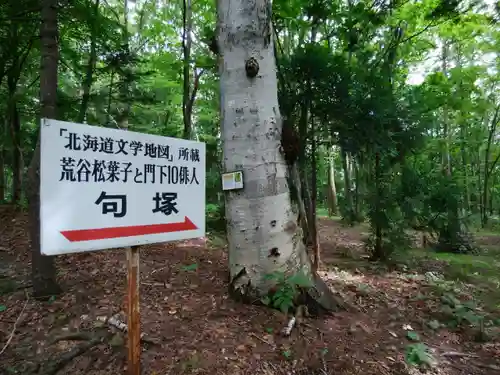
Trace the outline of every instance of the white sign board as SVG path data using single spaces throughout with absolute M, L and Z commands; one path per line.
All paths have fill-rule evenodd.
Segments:
M 205 236 L 205 143 L 81 124 L 42 119 L 41 128 L 41 188 L 40 193 L 41 251 L 44 256 L 148 244 Z
M 223 191 L 241 189 L 243 188 L 243 175 L 241 171 L 236 171 L 234 172 L 230 172 L 222 174 L 222 187 Z

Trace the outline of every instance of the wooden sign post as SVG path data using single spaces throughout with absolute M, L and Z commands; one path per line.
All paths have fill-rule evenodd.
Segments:
M 140 321 L 140 305 L 139 282 L 140 277 L 139 272 L 139 263 L 140 255 L 138 246 L 134 246 L 127 249 L 127 312 L 128 334 L 128 375 L 140 375 L 141 336 Z
M 141 338 L 139 284 L 139 245 L 174 241 L 205 236 L 205 204 L 206 146 L 202 142 L 138 133 L 129 131 L 46 119 L 41 119 L 41 152 L 40 219 L 41 254 L 48 256 L 127 247 L 127 299 L 128 375 L 140 375 Z

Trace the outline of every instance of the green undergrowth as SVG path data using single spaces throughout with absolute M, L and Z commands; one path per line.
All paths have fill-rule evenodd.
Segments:
M 421 273 L 430 273 L 440 276 L 430 284 L 437 292 L 444 293 L 451 291 L 468 294 L 487 310 L 497 316 L 500 310 L 500 248 L 490 248 L 477 255 L 438 253 L 421 249 L 413 249 L 409 251 L 400 253 L 392 260 L 410 272 L 415 271 Z
M 0 276 L 0 295 L 10 294 L 11 293 L 16 290 L 17 290 L 18 284 L 12 279 L 8 277 L 4 276 Z

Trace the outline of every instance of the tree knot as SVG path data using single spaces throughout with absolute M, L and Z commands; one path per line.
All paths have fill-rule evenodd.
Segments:
M 256 77 L 259 71 L 259 65 L 257 61 L 254 57 L 250 57 L 247 61 L 246 59 L 245 66 L 246 74 L 248 78 L 252 78 Z

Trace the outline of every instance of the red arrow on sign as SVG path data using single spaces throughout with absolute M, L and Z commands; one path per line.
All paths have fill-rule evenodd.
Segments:
M 97 240 L 116 238 L 136 236 L 152 234 L 168 233 L 199 229 L 186 215 L 183 222 L 179 222 L 159 224 L 132 226 L 128 226 L 104 228 L 91 229 L 73 230 L 61 231 L 61 234 L 67 238 L 71 242 L 75 242 Z

